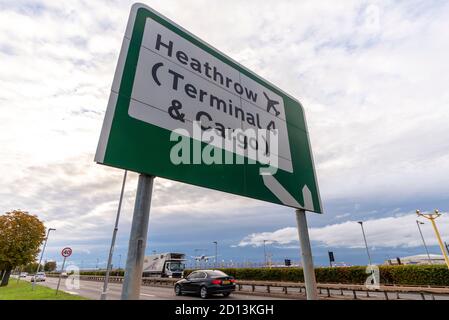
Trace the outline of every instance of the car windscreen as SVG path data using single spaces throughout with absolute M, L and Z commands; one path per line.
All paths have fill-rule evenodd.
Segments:
M 221 271 L 217 270 L 212 270 L 214 271 L 207 271 L 208 276 L 211 277 L 227 277 L 228 275 Z
M 182 263 L 175 262 L 171 262 L 169 266 L 170 270 L 173 271 L 183 271 L 185 269 L 185 265 Z

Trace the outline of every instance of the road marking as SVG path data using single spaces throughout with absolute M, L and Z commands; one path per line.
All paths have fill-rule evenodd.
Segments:
M 64 291 L 67 293 L 73 295 L 79 295 L 79 293 L 78 292 L 68 291 Z
M 155 297 L 155 295 L 150 294 L 146 294 L 142 293 L 140 295 L 151 297 Z

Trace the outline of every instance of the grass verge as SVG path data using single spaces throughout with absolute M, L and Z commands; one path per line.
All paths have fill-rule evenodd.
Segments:
M 86 300 L 88 299 L 77 295 L 68 294 L 60 290 L 56 296 L 56 290 L 40 285 L 35 286 L 34 290 L 32 290 L 30 282 L 20 280 L 18 283 L 17 279 L 11 278 L 8 285 L 5 287 L 0 287 L 0 300 Z

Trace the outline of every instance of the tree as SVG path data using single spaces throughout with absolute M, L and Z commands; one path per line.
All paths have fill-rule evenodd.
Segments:
M 25 265 L 31 262 L 35 261 L 36 257 L 39 252 L 39 248 L 45 238 L 45 228 L 43 223 L 34 215 L 32 215 L 25 211 L 15 210 L 0 216 L 0 265 L 3 269 L 3 273 L 0 286 L 7 286 L 12 269 L 18 266 Z
M 47 261 L 49 262 L 45 262 L 44 267 L 44 271 L 46 272 L 50 272 L 55 271 L 57 266 L 55 261 Z
M 38 266 L 38 262 L 33 261 L 22 267 L 21 271 L 24 272 L 31 273 L 29 274 L 34 274 L 36 271 Z M 43 267 L 41 263 L 39 270 L 42 270 Z

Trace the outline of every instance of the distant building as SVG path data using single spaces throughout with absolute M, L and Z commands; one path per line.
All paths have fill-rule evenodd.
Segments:
M 389 265 L 396 265 L 400 264 L 409 265 L 419 265 L 440 264 L 445 264 L 445 261 L 443 255 L 432 254 L 428 255 L 430 256 L 430 262 L 427 254 L 420 254 L 418 255 L 409 256 L 396 258 L 386 260 L 384 264 Z

